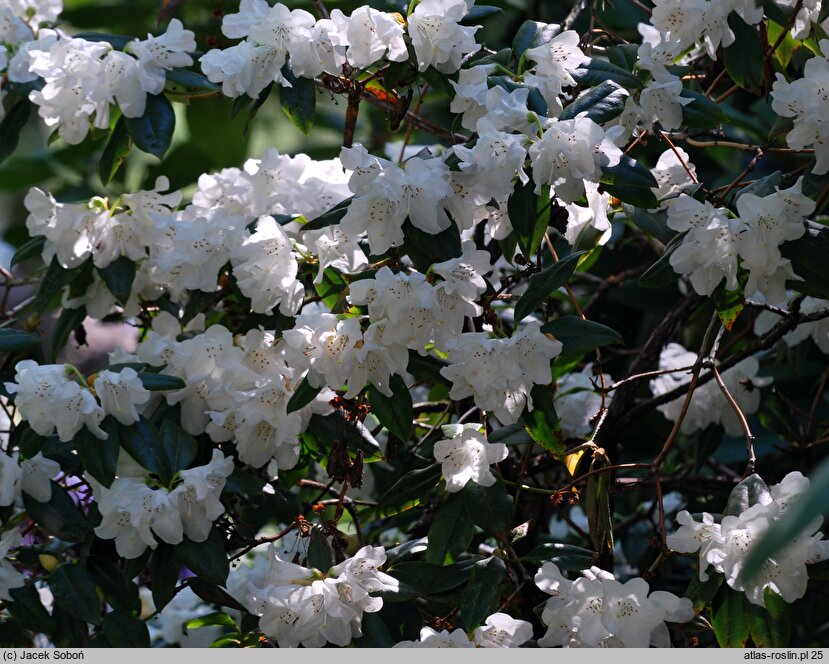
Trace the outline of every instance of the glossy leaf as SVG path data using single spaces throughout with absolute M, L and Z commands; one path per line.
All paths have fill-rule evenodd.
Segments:
M 519 321 L 538 309 L 542 303 L 569 280 L 578 265 L 579 259 L 586 252 L 574 252 L 560 260 L 552 266 L 530 277 L 528 287 L 515 306 L 515 321 Z
M 102 620 L 100 615 L 101 603 L 95 589 L 95 585 L 90 573 L 80 565 L 72 563 L 64 563 L 55 569 L 48 579 L 48 584 L 54 598 L 55 603 L 76 618 L 84 622 L 100 625 Z
M 428 533 L 428 545 L 425 556 L 425 561 L 437 565 L 445 565 L 456 561 L 459 554 L 465 551 L 471 542 L 474 532 L 474 526 L 472 518 L 468 511 L 467 503 L 461 493 L 452 493 L 436 513 Z M 481 509 L 480 504 L 477 509 Z
M 620 334 L 611 328 L 591 320 L 585 320 L 577 316 L 567 315 L 554 319 L 542 327 L 543 332 L 552 334 L 556 339 L 562 343 L 562 355 L 581 355 L 606 345 L 619 344 L 624 345 L 624 340 Z
M 467 585 L 462 594 L 460 600 L 462 625 L 466 631 L 471 631 L 484 622 L 487 617 L 497 610 L 499 603 L 501 583 L 505 580 L 507 571 L 506 565 L 502 559 L 495 557 L 491 557 L 477 563 L 472 567 Z
M 391 378 L 389 387 L 392 391 L 392 396 L 387 396 L 380 392 L 373 384 L 369 385 L 367 392 L 370 405 L 373 413 L 387 430 L 402 441 L 408 441 L 411 436 L 413 427 L 413 408 L 411 394 L 403 379 L 395 373 Z
M 172 105 L 164 94 L 147 95 L 146 109 L 144 115 L 138 118 L 125 118 L 126 128 L 136 147 L 159 158 L 163 158 L 171 144 L 176 122 L 175 115 Z

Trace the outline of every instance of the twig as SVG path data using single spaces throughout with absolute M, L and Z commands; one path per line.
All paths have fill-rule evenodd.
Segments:
M 754 472 L 756 461 L 756 457 L 754 449 L 754 443 L 755 437 L 751 431 L 745 415 L 728 389 L 723 380 L 716 366 L 715 361 L 711 360 L 705 363 L 706 367 L 710 369 L 720 389 L 737 416 L 744 431 L 746 439 L 746 444 L 748 456 L 748 462 L 743 477 L 746 477 Z

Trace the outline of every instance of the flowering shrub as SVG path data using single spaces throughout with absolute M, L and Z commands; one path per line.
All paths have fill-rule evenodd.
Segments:
M 821 531 L 829 471 L 816 469 L 829 436 L 829 301 L 827 207 L 829 199 L 829 10 L 818 0 L 713 0 L 535 3 L 538 14 L 469 0 L 359 2 L 136 2 L 103 11 L 81 0 L 6 0 L 0 8 L 0 182 L 8 254 L 1 270 L 0 633 L 6 645 L 288 647 L 634 647 L 819 645 L 825 622 L 828 541 Z

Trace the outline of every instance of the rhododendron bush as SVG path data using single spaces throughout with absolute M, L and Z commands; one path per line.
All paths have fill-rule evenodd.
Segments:
M 635 0 L 556 2 L 445 0 L 301 1 L 233 0 L 1 0 L 0 7 L 0 201 L 3 235 L 0 295 L 0 635 L 3 645 L 287 647 L 648 647 L 815 646 L 826 642 L 829 540 L 822 534 L 829 470 L 821 464 L 829 437 L 829 13 L 819 0 Z

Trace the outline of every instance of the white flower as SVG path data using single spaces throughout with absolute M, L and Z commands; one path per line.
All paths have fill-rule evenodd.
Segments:
M 654 79 L 648 83 L 640 95 L 639 103 L 642 109 L 645 129 L 651 129 L 654 122 L 658 122 L 663 129 L 672 130 L 680 128 L 683 122 L 682 107 L 690 103 L 693 99 L 680 96 L 683 89 L 682 82 L 680 78 L 669 73 L 664 68 L 654 69 Z
M 477 49 L 474 35 L 479 26 L 469 27 L 458 25 L 470 9 L 466 0 L 421 0 L 408 18 L 408 32 L 411 38 L 420 71 L 425 71 L 430 65 L 443 74 L 456 72 L 460 67 L 463 57 Z
M 8 559 L 10 550 L 19 546 L 22 538 L 20 531 L 15 528 L 7 531 L 0 536 L 0 599 L 7 601 L 11 601 L 9 590 L 23 586 L 25 582 L 25 578 L 23 574 L 16 570 Z
M 207 465 L 180 471 L 182 482 L 170 493 L 170 499 L 179 512 L 184 532 L 190 540 L 197 542 L 206 540 L 215 519 L 226 511 L 219 499 L 227 478 L 233 472 L 234 466 L 232 456 L 225 457 L 220 450 L 214 448 L 211 460 Z
M 695 184 L 688 171 L 696 177 L 696 169 L 690 160 L 690 156 L 681 147 L 677 147 L 675 151 L 669 148 L 661 154 L 655 166 L 651 171 L 659 186 L 651 189 L 658 200 L 664 206 L 671 205 L 677 195 Z
M 601 382 L 598 377 L 593 374 L 593 364 L 588 364 L 579 372 L 565 374 L 558 383 L 555 400 L 555 406 L 556 412 L 560 419 L 562 431 L 568 437 L 586 437 L 591 433 L 592 429 L 591 421 L 599 412 L 602 405 L 602 399 L 597 389 L 601 387 Z M 612 383 L 612 378 L 604 373 L 604 381 L 606 387 Z M 609 405 L 612 395 L 612 393 L 605 396 L 605 406 Z
M 473 148 L 458 146 L 453 147 L 455 153 L 460 159 L 459 169 L 463 172 L 475 178 L 475 188 L 490 197 L 499 200 L 508 198 L 515 188 L 514 181 L 517 177 L 523 183 L 528 182 L 529 178 L 524 170 L 524 164 L 527 154 L 523 137 L 497 130 L 491 121 L 490 117 L 486 116 L 477 122 L 478 140 Z
M 491 486 L 496 480 L 490 469 L 491 464 L 504 460 L 508 454 L 506 446 L 501 443 L 489 443 L 479 430 L 477 424 L 465 424 L 453 437 L 435 442 L 434 451 L 435 460 L 442 463 L 441 472 L 446 481 L 446 489 L 450 492 L 460 491 L 470 480 L 482 486 Z
M 405 61 L 409 56 L 404 39 L 403 26 L 389 13 L 381 12 L 366 5 L 356 8 L 348 18 L 338 9 L 331 10 L 331 18 L 342 35 L 342 39 L 347 46 L 346 57 L 350 66 L 359 69 L 367 68 L 384 57 L 391 62 Z
M 45 457 L 40 452 L 30 458 L 22 460 L 20 464 L 21 475 L 20 480 L 20 489 L 39 502 L 47 502 L 51 499 L 52 493 L 51 480 L 61 472 L 61 466 L 55 461 Z
M 130 425 L 139 420 L 139 413 L 136 406 L 142 406 L 150 400 L 151 394 L 144 386 L 136 371 L 128 367 L 116 373 L 107 370 L 99 372 L 94 382 L 94 388 L 105 414 L 113 416 L 124 425 Z
M 485 625 L 474 629 L 473 639 L 477 647 L 502 648 L 510 648 L 519 647 L 534 636 L 532 626 L 529 622 L 515 619 L 506 614 L 498 612 L 487 617 Z
M 527 59 L 536 63 L 535 72 L 525 76 L 525 82 L 529 85 L 538 85 L 549 107 L 549 115 L 556 116 L 562 111 L 561 97 L 564 88 L 577 85 L 572 75 L 582 64 L 586 64 L 591 59 L 579 49 L 580 35 L 571 29 L 558 34 L 549 41 L 526 51 L 525 55 Z
M 392 647 L 397 648 L 475 648 L 476 644 L 467 635 L 462 629 L 456 629 L 451 632 L 445 629 L 439 632 L 429 627 L 423 627 L 420 633 L 420 637 L 418 641 L 405 641 L 399 642 Z

